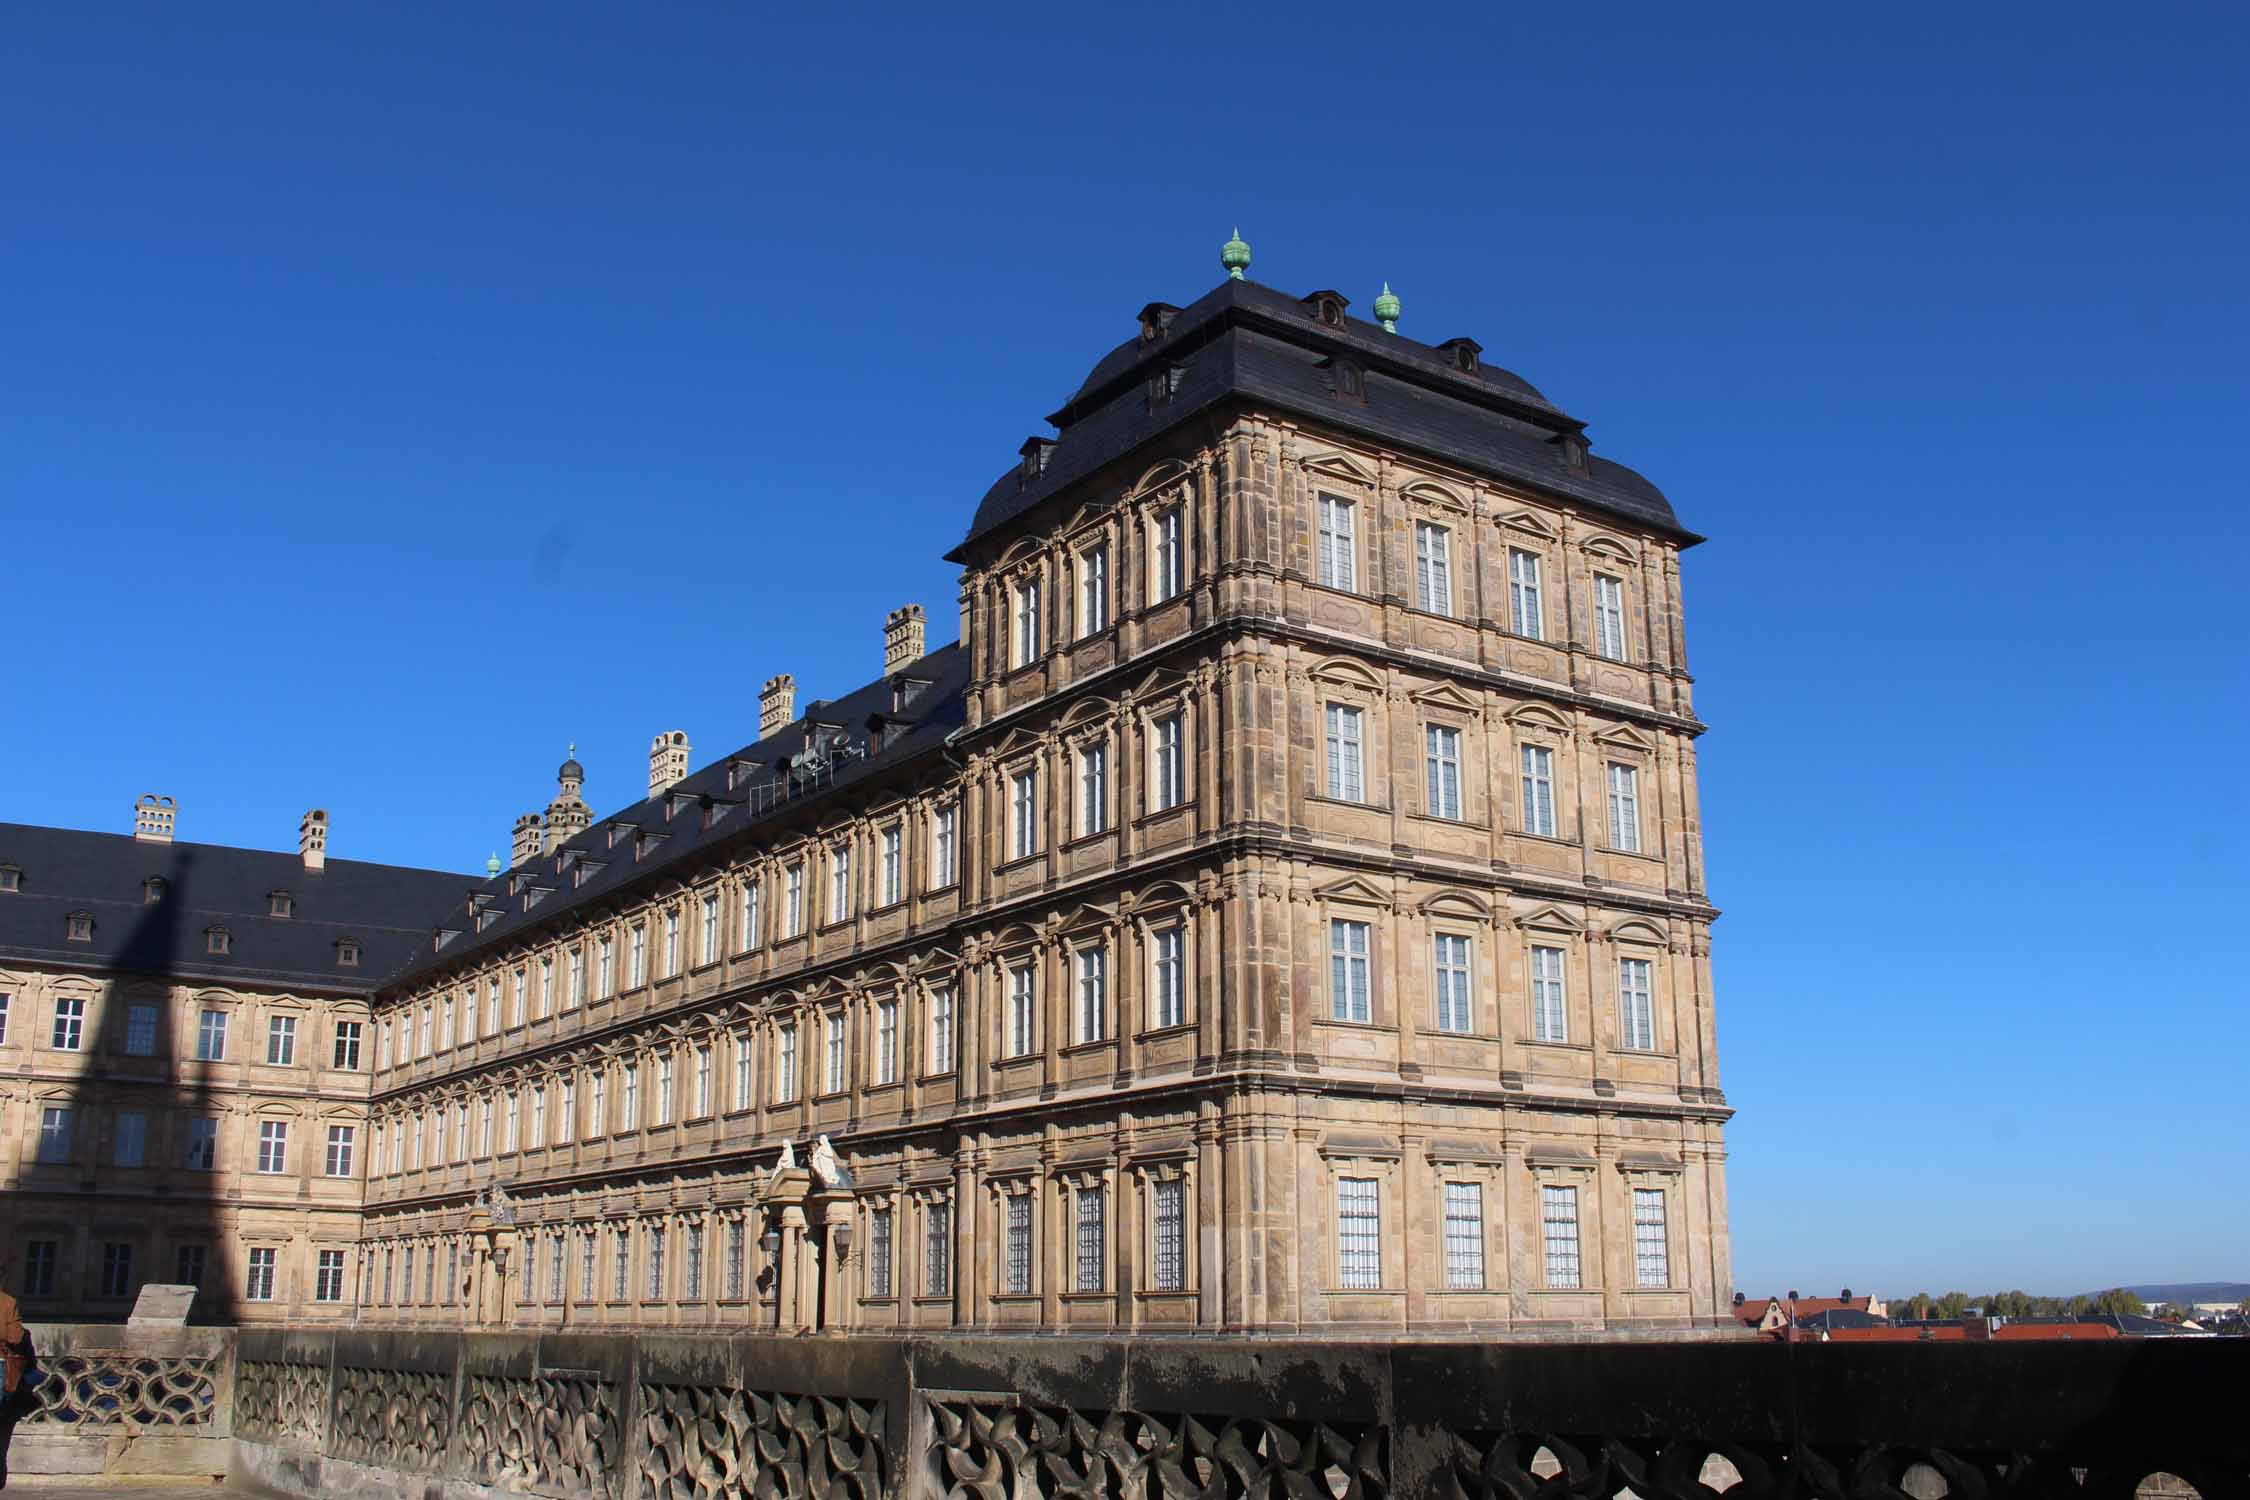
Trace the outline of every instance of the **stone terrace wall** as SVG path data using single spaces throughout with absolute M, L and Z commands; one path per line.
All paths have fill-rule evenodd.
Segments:
M 5 1459 L 0 1476 L 10 1481 L 121 1482 L 127 1477 L 216 1477 L 227 1473 L 230 1430 L 230 1332 L 208 1328 L 35 1324 L 29 1329 L 44 1378 L 34 1395 L 0 1423 Z
M 1980 1500 L 2051 1495 L 2120 1500 L 2154 1470 L 2183 1475 L 2209 1500 L 2250 1494 L 2250 1435 L 2230 1407 L 2249 1348 L 2222 1342 L 1831 1346 L 1769 1344 L 1336 1344 L 1227 1340 L 1038 1340 L 249 1332 L 240 1333 L 234 1478 L 300 1497 L 547 1495 L 573 1500 L 711 1500 L 748 1494 L 763 1500 L 1405 1500 L 1708 1500 L 1715 1490 L 1739 1500 Z

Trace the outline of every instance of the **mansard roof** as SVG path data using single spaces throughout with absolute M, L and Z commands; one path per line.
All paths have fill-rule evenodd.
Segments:
M 0 894 L 0 963 L 15 961 L 211 982 L 351 993 L 371 993 L 380 978 L 428 943 L 432 923 L 459 903 L 475 876 L 333 858 L 311 870 L 296 853 L 187 842 L 159 842 L 100 832 L 0 822 L 0 863 L 20 871 L 18 890 Z M 82 913 L 92 918 L 89 940 L 69 940 L 69 918 Z M 206 934 L 214 926 L 228 930 L 227 953 L 211 954 Z M 338 946 L 348 941 L 360 949 L 356 965 L 341 962 Z M 271 915 L 274 894 L 289 895 L 290 916 Z M 159 898 L 150 900 L 151 880 L 163 882 Z
M 1350 316 L 1331 326 L 1308 302 L 1251 281 L 1229 279 L 1190 306 L 1151 323 L 1160 332 L 1126 341 L 1101 359 L 1070 400 L 1047 419 L 1059 430 L 1038 466 L 1012 465 L 982 498 L 966 538 L 947 557 L 965 563 L 969 549 L 1057 493 L 1157 436 L 1236 398 L 1499 476 L 1687 542 L 1701 540 L 1683 528 L 1662 491 L 1627 466 L 1588 454 L 1582 467 L 1571 464 L 1563 440 L 1583 438 L 1584 424 L 1563 413 L 1522 377 L 1488 364 L 1462 371 L 1446 347 L 1423 344 Z M 1364 371 L 1364 398 L 1339 399 L 1333 367 L 1341 359 Z M 1150 381 L 1161 372 L 1176 382 L 1162 403 L 1149 399 Z
M 420 947 L 384 982 L 387 989 L 485 958 L 573 911 L 593 908 L 629 889 L 684 875 L 746 835 L 849 788 L 874 782 L 943 743 L 964 721 L 969 657 L 956 641 L 836 699 L 807 704 L 797 721 L 702 768 L 633 806 L 596 818 L 590 828 L 521 866 L 462 887 L 451 907 L 422 929 Z M 807 751 L 825 746 L 825 769 L 813 780 L 791 781 L 783 769 L 797 767 Z M 921 684 L 909 701 L 899 702 L 899 683 Z M 432 945 L 438 928 L 455 934 L 440 945 Z M 480 931 L 476 910 L 488 914 Z

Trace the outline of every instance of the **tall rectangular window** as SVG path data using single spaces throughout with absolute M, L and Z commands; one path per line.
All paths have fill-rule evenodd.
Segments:
M 1662 1288 L 1670 1285 L 1665 1194 L 1661 1189 L 1635 1188 L 1632 1195 L 1636 1283 L 1642 1288 Z
M 1382 1285 L 1379 1183 L 1376 1179 L 1344 1177 L 1337 1180 L 1338 1284 L 1343 1289 L 1374 1289 Z
M 756 948 L 760 939 L 762 909 L 762 879 L 752 879 L 745 882 L 741 889 L 741 928 L 739 946 L 746 951 Z
M 1106 948 L 1094 946 L 1079 950 L 1076 960 L 1077 972 L 1077 1041 L 1083 1043 L 1102 1039 L 1107 1035 Z
M 528 1145 L 535 1149 L 545 1145 L 546 1129 L 547 1095 L 545 1085 L 533 1085 L 530 1091 L 530 1120 L 528 1134 Z
M 1185 974 L 1185 931 L 1183 926 L 1175 925 L 1156 930 L 1151 937 L 1151 998 L 1155 1025 L 1160 1028 L 1184 1024 Z
M 1005 1247 L 1005 1289 L 1011 1295 L 1028 1295 L 1033 1289 L 1032 1272 L 1033 1200 L 1029 1192 L 1010 1193 L 1004 1200 L 1006 1216 Z
M 948 988 L 937 988 L 932 991 L 930 999 L 930 1047 L 929 1070 L 932 1074 L 950 1073 L 955 1065 L 954 1059 L 956 1026 L 954 993 Z
M 903 830 L 900 824 L 891 824 L 880 832 L 880 904 L 887 907 L 895 904 L 903 899 Z
M 696 1304 L 703 1300 L 704 1246 L 702 1224 L 696 1221 L 691 1221 L 683 1225 L 683 1250 L 684 1300 Z
M 1423 611 L 1450 616 L 1453 611 L 1450 558 L 1450 533 L 1446 528 L 1419 521 L 1416 525 L 1417 605 Z
M 558 1105 L 556 1115 L 556 1140 L 558 1144 L 570 1144 L 576 1132 L 576 1083 L 568 1077 L 559 1082 Z
M 1639 852 L 1642 848 L 1638 790 L 1638 770 L 1634 766 L 1613 762 L 1607 766 L 1610 847 L 1625 852 Z
M 646 984 L 648 977 L 648 924 L 643 920 L 634 924 L 629 931 L 629 987 L 637 988 Z
M 274 1299 L 277 1262 L 277 1250 L 271 1247 L 260 1247 L 249 1250 L 246 1290 L 247 1301 L 270 1301 Z
M 1541 559 L 1537 554 L 1520 549 L 1509 549 L 1511 624 L 1516 634 L 1534 639 L 1544 639 L 1541 575 Z
M 753 1069 L 750 1032 L 738 1031 L 733 1034 L 733 1053 L 734 1071 L 731 1109 L 738 1111 L 748 1109 L 751 1104 Z
M 327 1303 L 340 1302 L 343 1297 L 345 1266 L 345 1252 L 338 1248 L 317 1251 L 314 1301 Z
M 184 1244 L 176 1247 L 175 1270 L 175 1283 L 201 1288 L 207 1267 L 208 1247 L 202 1244 Z
M 706 965 L 716 962 L 719 955 L 720 931 L 720 902 L 716 892 L 707 892 L 700 898 L 699 963 Z
M 431 1004 L 423 1004 L 420 1014 L 418 1057 L 427 1058 L 432 1054 L 434 1030 L 433 1022 L 434 1008 Z M 497 997 L 497 984 L 495 980 L 493 992 Z
M 333 1124 L 328 1127 L 325 1163 L 325 1175 L 332 1178 L 348 1178 L 354 1175 L 354 1153 L 356 1130 L 352 1125 Z
M 608 1133 L 610 1126 L 606 1110 L 607 1086 L 607 1075 L 604 1067 L 596 1065 L 589 1076 L 588 1133 L 589 1138 Z
M 675 1109 L 675 1089 L 674 1085 L 675 1065 L 673 1056 L 668 1051 L 657 1057 L 656 1125 L 668 1125 L 673 1121 Z
M 898 1003 L 894 1000 L 884 1000 L 877 1004 L 876 1081 L 879 1086 L 895 1083 L 898 1077 Z
M 824 1092 L 833 1094 L 842 1091 L 845 1085 L 847 1037 L 841 1012 L 829 1012 L 824 1022 L 825 1049 Z
M 157 1029 L 158 1009 L 154 1004 L 136 1003 L 129 1006 L 125 1048 L 128 1056 L 149 1057 L 154 1055 Z
M 1106 1239 L 1106 1190 L 1098 1185 L 1079 1188 L 1075 1195 L 1076 1260 L 1075 1289 L 1080 1292 L 1099 1292 L 1105 1289 Z
M 1185 1274 L 1185 1182 L 1175 1177 L 1158 1181 L 1153 1187 L 1153 1249 L 1152 1286 L 1157 1291 L 1184 1290 Z
M 520 1149 L 520 1112 L 518 1099 L 512 1090 L 502 1095 L 503 1154 L 514 1154 Z M 415 1139 L 419 1150 L 420 1133 L 418 1128 Z
M 553 1301 L 561 1301 L 566 1291 L 566 1247 L 564 1235 L 558 1231 L 549 1238 L 548 1298 Z
M 924 1294 L 932 1297 L 949 1295 L 951 1290 L 950 1204 L 942 1202 L 934 1202 L 927 1206 L 925 1217 L 925 1265 Z
M 67 1106 L 46 1105 L 42 1107 L 40 1136 L 37 1154 L 38 1161 L 47 1164 L 60 1164 L 69 1162 L 72 1142 L 73 1110 Z
M 623 1087 L 621 1099 L 622 1109 L 621 1130 L 629 1131 L 639 1129 L 643 1122 L 640 1101 L 640 1092 L 642 1069 L 645 1064 L 642 1060 L 636 1060 L 624 1068 L 622 1076 Z
M 1595 574 L 1593 599 L 1596 650 L 1602 657 L 1613 660 L 1623 660 L 1626 654 L 1625 635 L 1624 589 L 1622 580 L 1611 575 Z
M 1568 1040 L 1565 985 L 1564 950 L 1555 947 L 1535 946 L 1530 951 L 1531 980 L 1534 1040 L 1548 1042 L 1563 1042 Z
M 1105 831 L 1108 825 L 1107 764 L 1106 745 L 1094 744 L 1082 748 L 1079 753 L 1080 787 L 1080 833 L 1088 836 Z
M 669 1224 L 659 1222 L 648 1229 L 646 1239 L 647 1300 L 660 1301 L 665 1299 L 667 1290 L 666 1265 L 670 1235 Z
M 849 844 L 840 842 L 831 846 L 829 862 L 830 883 L 828 917 L 830 922 L 842 921 L 852 914 L 852 873 L 851 850 Z
M 1354 532 L 1354 506 L 1348 501 L 1324 493 L 1318 497 L 1317 580 L 1323 586 L 1348 591 L 1356 591 L 1356 548 Z
M 1577 1189 L 1573 1186 L 1542 1185 L 1541 1203 L 1546 1282 L 1549 1287 L 1574 1288 L 1579 1287 L 1581 1273 Z
M 0 991 L 0 1045 L 7 1041 L 9 1013 L 12 997 L 10 993 L 5 991 Z
M 713 1054 L 711 1045 L 705 1044 L 697 1047 L 695 1053 L 695 1078 L 692 1117 L 703 1118 L 711 1113 Z
M 260 1121 L 257 1171 L 262 1174 L 280 1174 L 285 1172 L 288 1129 L 287 1121 Z
M 485 1035 L 498 1035 L 502 1029 L 502 992 L 500 979 L 496 975 L 487 979 L 485 987 Z M 475 1004 L 475 989 L 472 983 L 461 995 L 464 1012 L 473 1012 Z
M 580 1234 L 580 1260 L 579 1297 L 582 1302 L 591 1302 L 595 1299 L 598 1251 L 597 1234 L 591 1229 Z
M 1467 1033 L 1474 1029 L 1472 995 L 1472 946 L 1469 937 L 1457 934 L 1440 933 L 1433 935 L 1434 979 L 1437 1029 L 1442 1032 Z
M 133 1274 L 133 1245 L 128 1242 L 108 1242 L 104 1244 L 99 1294 L 107 1298 L 122 1298 L 133 1294 L 136 1289 Z
M 199 1015 L 196 1058 L 200 1061 L 221 1061 L 225 1058 L 228 1023 L 228 1014 L 225 1010 L 205 1009 Z
M 623 1302 L 629 1299 L 631 1250 L 629 1230 L 620 1226 L 613 1233 L 612 1301 Z
M 799 859 L 785 869 L 785 882 L 783 938 L 799 937 L 804 929 L 804 892 L 805 870 L 804 860 Z
M 1014 589 L 1014 666 L 1026 666 L 1038 659 L 1041 653 L 1041 588 L 1037 578 L 1025 578 L 1017 582 Z
M 189 1119 L 185 1161 L 188 1170 L 205 1171 L 215 1170 L 216 1158 L 217 1119 L 208 1117 L 198 1117 Z
M 294 1062 L 297 1020 L 294 1016 L 278 1015 L 269 1017 L 267 1064 L 277 1066 L 292 1066 Z
M 1619 990 L 1623 1047 L 1635 1050 L 1653 1050 L 1656 1044 L 1654 1035 L 1651 961 L 1646 959 L 1624 958 L 1619 961 Z
M 55 1001 L 51 1034 L 51 1046 L 53 1050 L 74 1052 L 82 1050 L 86 1001 L 81 998 L 62 998 Z
M 1446 1182 L 1444 1186 L 1444 1233 L 1447 1287 L 1455 1289 L 1479 1289 L 1485 1285 L 1484 1243 L 1481 1184 L 1470 1182 Z
M 1034 989 L 1036 972 L 1031 964 L 1023 964 L 1011 969 L 1009 975 L 1009 1055 L 1013 1057 L 1025 1056 L 1032 1052 L 1035 1046 L 1036 1018 Z
M 1552 751 L 1545 747 L 1526 745 L 1520 751 L 1521 779 L 1522 825 L 1524 832 L 1545 837 L 1556 836 L 1556 824 Z
M 1037 775 L 1035 769 L 1025 769 L 1015 773 L 1012 779 L 1011 815 L 1013 857 L 1021 859 L 1037 853 Z
M 1326 744 L 1327 796 L 1338 800 L 1360 803 L 1364 799 L 1362 713 L 1358 707 L 1330 703 L 1326 708 Z
M 1369 946 L 1369 923 L 1337 919 L 1330 922 L 1331 992 L 1332 1020 L 1352 1022 L 1371 1022 L 1371 1000 Z
M 335 1024 L 332 1059 L 333 1069 L 344 1071 L 357 1071 L 360 1066 L 362 1023 L 355 1021 L 340 1021 Z
M 797 1098 L 797 1066 L 798 1030 L 796 1022 L 788 1022 L 777 1028 L 776 1097 L 777 1102 L 791 1102 Z
M 725 1247 L 725 1299 L 740 1300 L 744 1295 L 746 1276 L 746 1225 L 742 1219 L 734 1218 L 727 1221 Z
M 614 993 L 615 965 L 614 938 L 609 934 L 604 934 L 598 939 L 597 948 L 596 998 L 606 998 Z
M 1427 810 L 1432 816 L 1454 820 L 1462 818 L 1462 791 L 1460 733 L 1456 728 L 1429 724 L 1425 733 Z
M 568 975 L 564 1009 L 575 1009 L 585 1001 L 586 962 L 583 944 L 571 948 L 568 955 Z
M 957 878 L 957 840 L 958 806 L 950 803 L 937 808 L 934 818 L 931 889 L 942 889 L 953 885 Z
M 113 1156 L 115 1164 L 120 1167 L 142 1167 L 145 1163 L 148 1117 L 145 1111 L 127 1110 L 118 1112 L 114 1120 Z
M 545 1019 L 555 1007 L 554 986 L 554 959 L 552 954 L 545 954 L 539 960 L 533 1011 L 535 1019 Z
M 27 1296 L 43 1297 L 53 1295 L 59 1256 L 59 1242 L 52 1240 L 32 1240 L 26 1246 L 25 1281 L 22 1289 Z
M 1159 513 L 1155 519 L 1151 603 L 1162 602 L 1178 595 L 1184 587 L 1184 538 L 1183 515 L 1181 507 L 1173 506 Z
M 1185 788 L 1182 715 L 1174 713 L 1155 720 L 1151 735 L 1152 761 L 1151 811 L 1163 811 L 1179 805 L 1185 800 Z
M 872 1209 L 869 1216 L 869 1296 L 876 1298 L 889 1298 L 892 1294 L 893 1242 L 891 1209 L 885 1207 Z
M 1107 628 L 1109 621 L 1109 551 L 1106 543 L 1099 543 L 1079 556 L 1080 605 L 1080 636 L 1089 636 Z

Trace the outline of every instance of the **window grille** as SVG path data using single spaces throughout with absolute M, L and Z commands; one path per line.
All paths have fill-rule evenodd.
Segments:
M 1559 1288 L 1579 1287 L 1581 1274 L 1577 1191 L 1576 1187 L 1546 1185 L 1541 1188 L 1542 1222 L 1547 1285 Z
M 1470 1182 L 1447 1182 L 1444 1186 L 1444 1225 L 1447 1286 L 1456 1289 L 1479 1289 L 1485 1285 L 1483 1220 L 1481 1184 Z
M 1346 1289 L 1373 1289 L 1382 1285 L 1379 1184 L 1375 1179 L 1346 1177 L 1338 1179 L 1336 1192 L 1339 1254 L 1338 1259 L 1338 1285 Z
M 1185 1274 L 1184 1180 L 1173 1178 L 1155 1183 L 1153 1195 L 1153 1287 L 1159 1291 L 1176 1291 L 1184 1289 Z

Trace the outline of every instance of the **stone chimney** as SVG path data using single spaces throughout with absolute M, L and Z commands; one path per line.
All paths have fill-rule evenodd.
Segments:
M 136 801 L 134 835 L 139 842 L 172 843 L 176 819 L 176 804 L 174 798 L 152 794 L 145 794 Z
M 652 741 L 649 762 L 649 796 L 654 797 L 685 778 L 689 769 L 690 741 L 685 731 L 675 730 L 658 734 Z
M 543 853 L 544 830 L 542 817 L 537 811 L 520 815 L 514 823 L 510 868 L 520 868 Z
M 328 816 L 324 809 L 307 810 L 301 819 L 299 833 L 299 850 L 304 869 L 309 870 L 324 869 L 326 841 L 328 834 Z
M 884 634 L 884 672 L 886 676 L 911 665 L 925 654 L 925 613 L 921 605 L 910 603 L 886 616 Z
M 795 717 L 794 706 L 795 687 L 793 675 L 784 673 L 768 679 L 761 692 L 760 739 L 766 738 L 793 722 Z

